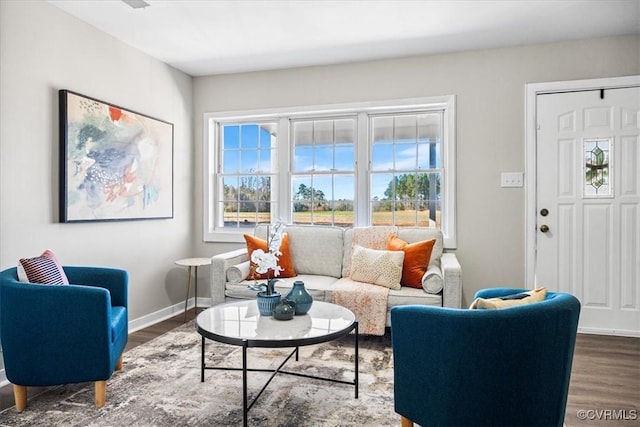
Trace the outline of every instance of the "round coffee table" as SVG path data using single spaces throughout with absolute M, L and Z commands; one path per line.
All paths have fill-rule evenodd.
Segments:
M 307 314 L 295 316 L 292 320 L 281 321 L 267 316 L 260 316 L 255 300 L 243 300 L 237 302 L 222 304 L 204 310 L 196 317 L 196 330 L 202 335 L 201 358 L 201 381 L 204 382 L 204 373 L 206 369 L 221 370 L 241 370 L 243 374 L 243 425 L 247 427 L 247 416 L 249 411 L 276 374 L 284 374 L 352 385 L 355 387 L 355 398 L 358 398 L 358 323 L 353 313 L 345 307 L 316 300 Z M 347 335 L 354 330 L 354 381 L 346 381 L 281 370 L 287 361 L 295 355 L 296 362 L 299 356 L 298 347 L 328 342 Z M 216 367 L 205 365 L 205 339 L 242 347 L 242 368 Z M 263 369 L 247 368 L 247 349 L 251 347 L 276 348 L 295 348 L 276 369 Z M 272 375 L 255 397 L 252 402 L 248 404 L 247 385 L 247 375 L 249 371 L 271 372 Z

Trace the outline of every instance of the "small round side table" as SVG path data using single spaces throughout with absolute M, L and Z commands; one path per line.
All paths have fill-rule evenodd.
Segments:
M 197 302 L 198 274 L 198 266 L 211 265 L 211 258 L 199 257 L 201 258 L 187 258 L 176 261 L 175 260 L 175 264 L 187 267 L 187 284 L 185 304 L 185 321 L 187 316 L 187 308 L 189 295 L 190 291 L 191 275 L 192 266 L 195 268 L 195 285 L 194 290 L 195 312 L 196 317 L 198 309 Z

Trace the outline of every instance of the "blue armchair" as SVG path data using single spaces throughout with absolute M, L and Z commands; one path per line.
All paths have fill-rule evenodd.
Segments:
M 394 364 L 395 411 L 401 415 L 402 426 L 412 426 L 414 421 L 422 426 L 563 426 L 580 308 L 580 302 L 572 295 L 548 292 L 545 301 L 494 310 L 473 310 L 420 306 L 395 306 L 391 312 L 391 329 Z M 483 289 L 475 297 L 490 298 L 519 293 L 522 289 Z
M 72 285 L 48 285 L 18 282 L 16 267 L 0 272 L 0 334 L 6 377 L 13 385 L 17 411 L 22 411 L 27 405 L 27 386 L 48 386 L 93 381 L 95 385 L 95 405 L 102 408 L 106 400 L 106 380 L 110 378 L 114 370 L 122 368 L 122 356 L 128 337 L 128 274 L 124 270 L 96 267 L 65 267 L 64 271 Z

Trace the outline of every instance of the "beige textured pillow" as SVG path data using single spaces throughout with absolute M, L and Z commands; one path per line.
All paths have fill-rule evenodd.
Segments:
M 546 297 L 546 288 L 538 288 L 533 290 L 516 294 L 515 296 L 527 295 L 522 298 L 513 299 L 513 295 L 487 299 L 480 298 L 476 298 L 469 308 L 474 309 L 495 309 L 509 307 L 543 301 Z
M 374 284 L 396 290 L 401 288 L 400 279 L 401 281 L 404 256 L 404 251 L 392 251 L 368 249 L 358 245 L 354 245 L 351 261 L 351 268 L 350 279 L 356 281 Z

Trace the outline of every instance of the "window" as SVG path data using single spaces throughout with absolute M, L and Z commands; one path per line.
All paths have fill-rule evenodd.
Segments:
M 259 223 L 281 220 L 287 223 L 349 227 L 371 225 L 424 226 L 441 228 L 445 236 L 445 247 L 455 248 L 455 97 L 444 97 L 359 104 L 335 105 L 277 110 L 205 115 L 205 207 L 204 240 L 243 242 L 242 234 Z
M 218 201 L 218 210 L 220 218 L 218 225 L 227 228 L 254 227 L 256 223 L 271 221 L 270 213 L 277 202 L 273 197 L 272 185 L 277 184 L 276 149 L 276 122 L 259 123 L 227 124 L 219 126 L 219 140 L 220 162 L 217 175 Z
M 355 118 L 341 118 L 343 119 L 293 120 L 291 136 L 293 146 L 292 173 L 291 181 L 292 185 L 292 223 L 307 224 L 319 224 L 345 226 L 354 226 L 355 174 Z
M 372 225 L 383 225 L 441 227 L 441 193 L 442 171 L 441 153 L 442 131 L 442 112 L 427 112 L 429 113 L 372 116 L 371 121 L 371 195 Z

